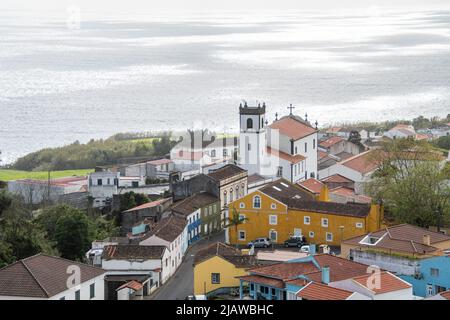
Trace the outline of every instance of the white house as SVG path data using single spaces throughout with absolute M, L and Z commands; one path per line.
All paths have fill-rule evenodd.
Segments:
M 378 168 L 377 162 L 373 157 L 373 151 L 369 150 L 352 157 L 323 169 L 324 170 L 319 171 L 319 179 L 322 180 L 328 177 L 335 175 L 339 175 L 348 179 L 354 181 L 354 187 L 356 194 L 364 194 L 364 184 L 370 181 L 372 173 Z
M 169 277 L 173 275 L 182 262 L 183 258 L 188 246 L 188 227 L 186 219 L 173 215 L 171 215 L 162 219 L 155 225 L 153 227 L 151 231 L 138 242 L 142 246 L 165 246 L 168 250 L 168 260 L 164 260 L 164 269 L 166 270 L 161 280 L 163 284 Z
M 77 262 L 64 259 L 43 254 L 39 254 L 20 260 L 10 265 L 0 269 L 0 300 L 104 300 L 104 283 L 105 271 L 99 268 Z
M 411 125 L 401 124 L 399 124 L 394 127 L 388 131 L 383 134 L 383 136 L 391 139 L 410 138 L 414 138 L 416 137 L 416 133 L 414 127 Z
M 142 285 L 143 290 L 142 294 L 146 296 L 150 294 L 165 282 L 170 277 L 170 252 L 164 245 L 148 246 L 141 246 L 137 244 L 124 244 L 122 245 L 110 245 L 104 247 L 102 257 L 102 267 L 106 272 L 105 280 L 107 285 L 108 299 L 116 300 L 117 288 L 131 281 L 135 281 Z
M 88 191 L 90 196 L 94 198 L 94 207 L 100 207 L 106 205 L 108 201 L 111 201 L 114 195 L 118 194 L 120 172 L 102 171 L 98 171 L 90 174 L 88 178 Z

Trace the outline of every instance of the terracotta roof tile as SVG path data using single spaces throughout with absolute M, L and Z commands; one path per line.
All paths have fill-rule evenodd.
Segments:
M 208 176 L 212 178 L 217 181 L 218 181 L 230 178 L 240 174 L 248 172 L 246 170 L 237 166 L 233 164 L 228 164 L 208 174 Z
M 310 178 L 306 180 L 298 183 L 300 186 L 315 194 L 319 194 L 322 190 L 324 186 L 324 184 L 318 180 L 314 178 Z
M 126 283 L 119 287 L 116 291 L 118 291 L 125 288 L 129 288 L 135 291 L 137 291 L 143 288 L 143 284 L 140 283 L 134 280 L 131 281 Z
M 195 254 L 194 261 L 194 265 L 206 260 L 212 257 L 217 256 L 221 257 L 231 263 L 237 267 L 244 268 L 249 268 L 258 264 L 254 256 L 248 255 L 243 255 L 240 250 L 232 247 L 221 242 L 217 242 L 205 248 L 200 250 Z
M 156 160 L 148 161 L 147 164 L 154 165 L 159 165 L 173 163 L 173 161 L 169 159 L 160 159 Z
M 450 300 L 450 290 L 443 292 L 440 293 L 441 297 L 442 297 L 447 300 Z
M 303 299 L 308 300 L 346 300 L 354 293 L 349 291 L 337 288 L 331 287 L 327 285 L 315 282 L 311 282 L 297 292 L 297 296 Z
M 165 202 L 170 200 L 170 198 L 164 198 L 166 199 L 161 199 L 146 203 L 136 207 L 124 211 L 124 213 L 129 212 L 145 209 L 155 207 Z
M 353 282 L 354 281 L 372 291 L 376 294 L 380 294 L 390 292 L 411 288 L 412 285 L 403 280 L 388 272 L 385 271 L 380 273 L 380 288 L 373 288 L 368 284 L 372 275 L 373 274 L 368 274 L 361 276 L 353 278 Z
M 437 250 L 437 248 L 432 246 L 435 243 L 446 241 L 450 241 L 450 236 L 435 232 L 415 226 L 407 224 L 401 224 L 381 229 L 372 233 L 369 235 L 382 239 L 375 245 L 371 245 L 370 248 L 380 248 L 393 250 L 415 254 L 420 254 L 429 253 Z M 360 243 L 368 234 L 344 240 L 343 243 L 356 245 L 360 247 L 365 245 Z M 430 235 L 430 246 L 423 244 L 423 235 Z
M 256 275 L 250 275 L 246 276 L 238 277 L 238 278 L 244 281 L 265 285 L 277 288 L 284 288 L 284 283 L 282 280 L 270 278 L 262 276 Z
M 146 234 L 140 241 L 144 241 L 144 240 L 153 236 L 156 236 L 160 238 L 169 242 L 175 241 L 178 237 L 184 230 L 186 226 L 187 222 L 185 218 L 182 218 L 174 215 L 170 215 L 170 216 L 162 219 L 155 224 L 154 223 L 152 230 Z
M 332 255 L 328 254 L 319 254 L 313 257 L 317 262 L 321 268 L 328 265 L 330 272 L 330 281 L 332 282 L 339 281 L 352 278 L 356 276 L 365 275 L 367 272 L 367 265 L 356 262 Z M 307 275 L 310 279 L 317 282 L 321 282 L 321 271 Z
M 300 275 L 310 273 L 318 270 L 318 269 L 313 262 L 294 262 L 290 263 L 278 263 L 266 266 L 259 267 L 250 269 L 250 273 L 262 276 L 265 276 L 282 280 L 290 280 L 299 276 Z
M 187 216 L 187 215 L 191 214 L 195 211 L 204 207 L 211 204 L 218 202 L 220 200 L 215 196 L 206 192 L 202 192 L 193 195 L 183 200 L 176 203 L 171 207 L 173 211 Z
M 336 136 L 334 136 L 320 142 L 319 145 L 319 146 L 324 148 L 328 148 L 344 140 L 342 137 Z
M 74 265 L 80 267 L 81 273 L 81 283 L 86 282 L 105 273 L 102 269 L 77 262 L 68 260 L 58 257 L 49 256 L 44 254 L 39 254 L 24 259 L 0 269 L 0 296 L 34 297 L 35 298 L 48 298 L 67 290 L 67 281 L 70 274 L 67 273 L 68 268 Z
M 308 123 L 296 116 L 290 115 L 291 116 L 286 116 L 277 121 L 270 125 L 270 129 L 278 129 L 280 134 L 282 134 L 292 139 L 297 140 L 317 132 L 318 131 Z
M 328 183 L 353 183 L 354 181 L 347 178 L 338 174 L 335 174 L 333 175 L 323 179 L 321 179 L 321 182 Z
M 347 203 L 328 202 L 320 201 L 309 201 L 293 199 L 289 199 L 288 206 L 290 209 L 306 211 L 322 213 L 338 215 L 347 216 L 361 217 L 365 217 L 369 215 L 370 211 L 370 205 L 365 204 Z
M 141 259 L 158 259 L 162 257 L 166 248 L 165 246 L 152 246 L 138 245 L 132 244 L 134 245 L 113 245 L 105 246 L 102 254 L 102 258 L 106 260 L 118 260 Z
M 340 164 L 361 173 L 361 174 L 365 174 L 373 171 L 377 168 L 379 164 L 377 162 L 373 157 L 372 159 L 373 151 L 371 150 L 364 152 L 340 162 Z
M 288 161 L 291 163 L 295 164 L 302 161 L 306 159 L 304 156 L 300 155 L 291 155 L 287 153 L 274 149 L 270 147 L 267 147 L 267 153 L 277 157 L 284 160 Z

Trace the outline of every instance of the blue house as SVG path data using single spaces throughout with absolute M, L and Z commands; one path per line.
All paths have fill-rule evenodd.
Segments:
M 253 268 L 249 271 L 249 275 L 239 277 L 240 281 L 240 298 L 242 299 L 246 295 L 254 300 L 293 300 L 297 292 L 311 281 L 327 284 L 367 274 L 367 266 L 362 264 L 332 255 L 328 254 L 319 254 L 314 256 L 310 256 L 285 262 Z
M 418 296 L 425 297 L 429 297 L 450 289 L 450 255 L 443 255 L 445 256 L 434 257 L 421 260 L 418 268 L 419 272 L 413 276 L 409 275 L 398 275 L 403 279 L 413 285 L 413 293 Z
M 212 229 L 211 218 L 215 217 L 212 208 L 218 208 L 219 198 L 209 193 L 202 192 L 193 195 L 185 199 L 174 204 L 171 209 L 174 214 L 186 219 L 188 227 L 188 246 L 200 239 L 203 233 L 208 233 L 208 229 Z M 220 220 L 214 224 L 215 227 L 220 227 Z

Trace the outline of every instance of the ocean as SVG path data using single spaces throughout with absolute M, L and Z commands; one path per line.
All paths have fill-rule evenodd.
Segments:
M 291 103 L 295 106 L 294 112 L 322 125 L 353 121 L 407 119 L 419 116 L 446 116 L 450 111 L 450 11 L 431 11 L 397 12 L 368 10 L 361 12 L 330 14 L 311 12 L 285 12 L 254 15 L 246 13 L 196 14 L 185 16 L 119 15 L 113 18 L 80 16 L 79 25 L 71 24 L 67 17 L 34 17 L 32 13 L 0 12 L 0 138 L 1 164 L 10 163 L 18 157 L 41 148 L 59 146 L 75 141 L 86 142 L 93 138 L 105 138 L 115 133 L 206 128 L 228 133 L 238 131 L 238 105 L 244 99 L 250 104 L 266 102 L 269 120 L 275 119 L 275 113 L 286 114 Z

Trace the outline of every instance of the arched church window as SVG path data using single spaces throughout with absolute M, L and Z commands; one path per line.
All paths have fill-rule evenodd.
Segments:
M 247 129 L 252 129 L 253 127 L 253 120 L 250 118 L 248 118 L 247 121 Z

